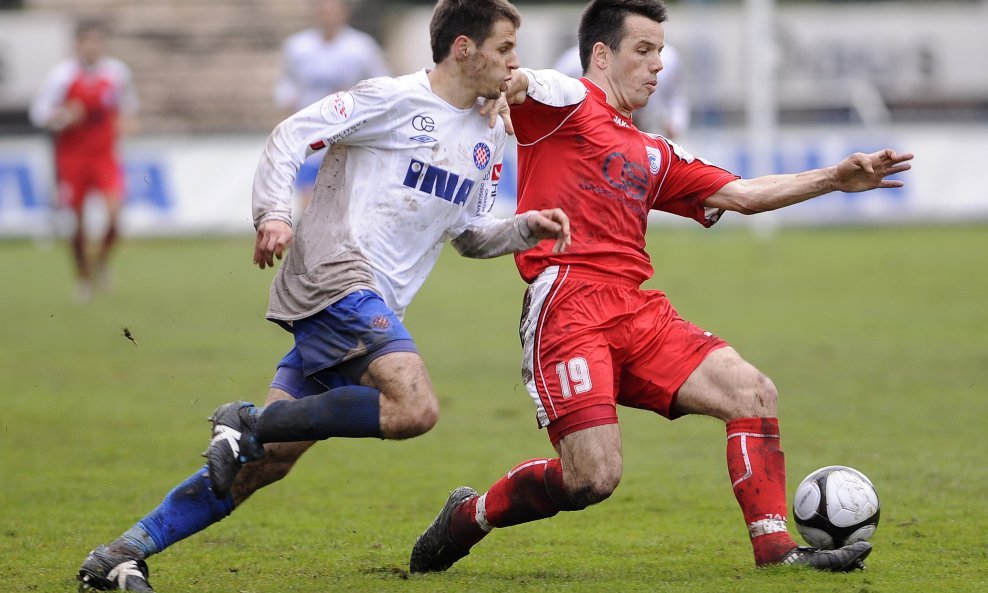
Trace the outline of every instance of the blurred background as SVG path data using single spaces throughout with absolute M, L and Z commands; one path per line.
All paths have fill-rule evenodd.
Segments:
M 905 189 L 857 195 L 834 195 L 761 218 L 760 226 L 988 221 L 988 193 L 979 175 L 988 155 L 988 0 L 911 1 L 671 0 L 666 40 L 677 48 L 682 65 L 681 86 L 689 101 L 689 126 L 674 138 L 691 152 L 744 176 L 800 170 L 832 163 L 851 151 L 889 147 L 917 154 Z M 124 236 L 250 233 L 250 184 L 265 136 L 287 113 L 273 98 L 282 63 L 281 46 L 288 36 L 313 24 L 314 0 L 0 0 L 0 237 L 49 236 L 60 231 L 51 214 L 52 170 L 49 138 L 29 123 L 28 106 L 52 66 L 71 54 L 76 20 L 98 16 L 110 26 L 107 54 L 123 59 L 132 68 L 141 104 L 136 131 L 123 143 L 129 190 L 121 227 Z M 351 24 L 379 42 L 392 73 L 403 74 L 431 65 L 427 31 L 432 1 L 354 1 Z M 524 20 L 519 33 L 519 52 L 524 66 L 549 67 L 573 44 L 582 2 L 517 1 Z M 509 149 L 499 199 L 502 212 L 513 211 L 514 154 Z M 727 224 L 738 224 L 742 217 L 728 217 Z M 664 215 L 657 222 L 678 224 Z

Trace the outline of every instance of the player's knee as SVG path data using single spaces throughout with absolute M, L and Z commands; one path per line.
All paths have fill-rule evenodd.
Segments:
M 579 510 L 606 500 L 614 491 L 620 482 L 621 476 L 620 468 L 609 467 L 593 474 L 576 479 L 572 485 L 567 484 L 567 493 L 574 508 L 564 510 Z
M 614 491 L 619 483 L 619 479 L 609 480 L 596 480 L 578 485 L 576 488 L 568 493 L 574 508 L 566 510 L 580 510 L 592 505 L 599 503 L 607 499 Z
M 404 407 L 400 418 L 396 419 L 388 433 L 390 438 L 399 439 L 412 438 L 424 434 L 433 428 L 438 421 L 439 413 L 439 406 L 436 397 L 422 398 L 422 399 L 414 405 Z
M 752 386 L 747 390 L 752 416 L 764 417 L 777 415 L 778 391 L 773 381 L 768 377 L 763 374 L 758 373 L 753 382 Z

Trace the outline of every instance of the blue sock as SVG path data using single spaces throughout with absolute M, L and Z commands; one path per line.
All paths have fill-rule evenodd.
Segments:
M 145 558 L 161 551 L 173 544 L 204 529 L 228 516 L 234 508 L 232 496 L 219 500 L 211 490 L 207 471 L 204 467 L 172 490 L 157 507 L 121 536 L 111 547 L 116 547 L 121 544 L 142 554 Z
M 326 392 L 296 400 L 280 400 L 268 405 L 259 413 L 255 433 L 260 443 L 320 440 L 332 437 L 347 437 L 352 438 L 371 437 L 382 438 L 380 423 L 380 391 L 373 388 L 353 385 L 332 389 Z

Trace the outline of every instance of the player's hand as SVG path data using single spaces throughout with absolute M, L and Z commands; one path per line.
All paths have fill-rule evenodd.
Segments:
M 529 80 L 526 74 L 515 68 L 511 73 L 511 79 L 507 86 L 507 88 L 503 94 L 509 104 L 513 105 L 523 103 L 526 97 L 529 85 Z
M 899 154 L 889 148 L 872 154 L 855 153 L 847 157 L 837 165 L 836 176 L 837 190 L 845 192 L 859 192 L 879 188 L 891 188 L 904 186 L 902 181 L 890 180 L 886 177 L 911 169 L 911 164 L 907 162 L 913 158 L 913 153 L 907 153 Z
M 81 102 L 71 99 L 57 109 L 48 124 L 49 128 L 57 132 L 76 125 L 80 123 L 84 120 L 86 114 L 85 109 Z
M 293 230 L 289 224 L 281 220 L 268 220 L 260 224 L 257 229 L 255 248 L 252 262 L 261 269 L 268 267 L 274 267 L 274 258 L 281 260 L 285 251 L 289 248 L 293 239 Z
M 513 125 L 511 119 L 509 105 L 503 92 L 497 99 L 485 99 L 480 109 L 480 114 L 488 117 L 489 128 L 494 128 L 499 117 L 503 120 L 506 133 L 509 135 L 514 135 Z
M 556 238 L 553 248 L 553 253 L 560 253 L 566 250 L 571 243 L 569 218 L 562 209 L 554 208 L 538 211 L 530 211 L 527 222 L 529 228 L 535 236 L 541 239 Z

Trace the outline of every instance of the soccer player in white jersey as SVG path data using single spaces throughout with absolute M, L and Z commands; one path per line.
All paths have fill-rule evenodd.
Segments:
M 380 46 L 371 36 L 348 25 L 352 0 L 308 0 L 314 4 L 314 26 L 289 36 L 283 44 L 281 73 L 274 91 L 275 102 L 287 114 L 292 114 L 336 92 L 346 90 L 363 80 L 391 74 Z M 309 202 L 321 158 L 315 153 L 302 164 L 296 177 L 295 185 L 300 190 L 304 206 Z
M 300 111 L 277 126 L 269 138 L 255 175 L 253 206 L 257 235 L 253 261 L 262 269 L 288 253 L 272 285 L 267 317 L 293 332 L 295 345 L 280 363 L 263 409 L 241 402 L 222 405 L 212 416 L 214 437 L 206 451 L 207 465 L 173 489 L 160 505 L 112 543 L 93 550 L 79 571 L 80 582 L 92 588 L 150 591 L 146 558 L 222 519 L 258 489 L 285 476 L 299 456 L 315 441 L 331 437 L 409 438 L 427 432 L 437 420 L 438 404 L 426 368 L 400 318 L 433 266 L 443 243 L 449 240 L 462 255 L 484 258 L 525 250 L 550 237 L 557 251 L 569 245 L 568 219 L 560 209 L 545 209 L 498 220 L 491 215 L 506 134 L 503 121 L 481 114 L 479 98 L 498 98 L 518 64 L 514 38 L 521 17 L 507 0 L 439 0 L 430 27 L 435 68 L 402 77 L 371 79 Z M 326 150 L 312 203 L 293 230 L 290 203 L 294 173 L 308 152 Z

